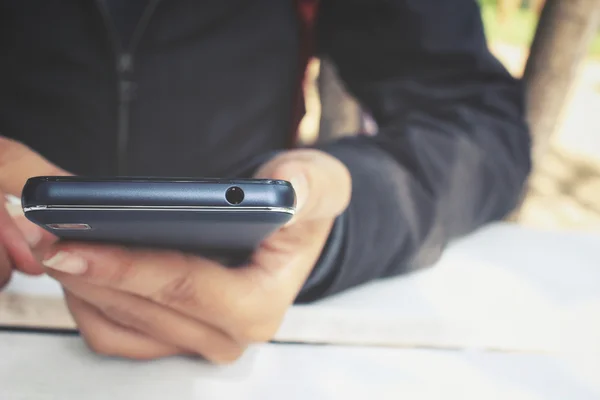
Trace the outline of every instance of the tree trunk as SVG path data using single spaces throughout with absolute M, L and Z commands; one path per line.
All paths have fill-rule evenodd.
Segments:
M 540 16 L 542 12 L 546 2 L 546 0 L 535 0 L 533 6 L 533 11 L 539 16 Z
M 527 103 L 529 111 L 529 118 L 534 144 L 534 161 L 545 153 L 552 135 L 560 124 L 567 95 L 574 84 L 577 73 L 588 52 L 589 46 L 597 30 L 600 13 L 600 0 L 547 0 L 541 14 L 540 20 L 524 74 L 524 79 L 527 86 Z

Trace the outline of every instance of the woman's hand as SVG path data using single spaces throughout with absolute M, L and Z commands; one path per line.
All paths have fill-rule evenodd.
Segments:
M 0 204 L 0 290 L 9 280 L 14 268 L 29 274 L 41 274 L 43 269 L 39 261 L 44 252 L 55 239 L 51 234 L 27 220 L 24 215 L 20 203 L 21 191 L 27 179 L 32 176 L 49 175 L 66 175 L 64 171 L 53 165 L 36 153 L 22 144 L 0 136 L 0 202 L 4 202 L 4 207 Z
M 269 341 L 278 329 L 286 311 L 292 304 L 318 259 L 329 235 L 334 220 L 348 206 L 351 190 L 351 179 L 345 166 L 335 158 L 315 150 L 298 150 L 285 153 L 268 162 L 258 173 L 259 177 L 292 181 L 297 194 L 297 214 L 290 223 L 267 239 L 256 252 L 248 265 L 240 268 L 229 268 L 206 259 L 176 252 L 131 250 L 123 247 L 72 243 L 59 243 L 45 261 L 49 274 L 63 284 L 70 309 L 84 338 L 92 349 L 101 354 L 138 359 L 150 359 L 178 354 L 195 354 L 217 363 L 230 362 L 238 358 L 250 343 Z

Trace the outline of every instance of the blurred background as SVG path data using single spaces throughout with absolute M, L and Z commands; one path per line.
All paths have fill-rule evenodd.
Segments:
M 524 79 L 528 87 L 528 103 L 535 146 L 535 166 L 523 204 L 510 218 L 518 223 L 539 228 L 566 229 L 600 231 L 600 31 L 594 18 L 590 18 L 597 3 L 593 0 L 479 0 L 490 49 L 503 63 L 511 73 Z M 314 60 L 311 64 L 307 81 L 307 114 L 301 125 L 301 140 L 306 143 L 329 140 L 349 132 L 373 132 L 376 128 L 345 89 L 337 77 L 335 69 L 327 60 Z

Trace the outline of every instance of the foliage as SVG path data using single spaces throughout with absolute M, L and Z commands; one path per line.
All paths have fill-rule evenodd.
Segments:
M 512 18 L 504 24 L 499 23 L 497 16 L 496 0 L 478 0 L 482 11 L 482 15 L 488 40 L 496 42 L 502 42 L 513 45 L 529 47 L 533 39 L 538 20 L 536 13 L 529 9 L 525 8 L 518 10 Z M 590 56 L 596 58 L 600 58 L 600 31 L 592 43 L 590 50 Z

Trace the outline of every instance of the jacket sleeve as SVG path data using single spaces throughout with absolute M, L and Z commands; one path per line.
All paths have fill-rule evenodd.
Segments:
M 324 145 L 322 149 L 337 157 L 349 168 L 353 181 L 352 201 L 349 207 L 336 223 L 322 257 L 298 298 L 298 302 L 311 301 L 377 278 L 392 276 L 435 263 L 449 240 L 471 232 L 483 224 L 505 217 L 519 202 L 524 184 L 530 170 L 530 139 L 525 117 L 523 88 L 489 52 L 483 30 L 479 7 L 474 0 L 322 0 L 318 25 L 318 51 L 333 61 L 348 89 L 373 116 L 380 129 L 375 136 L 353 136 Z

